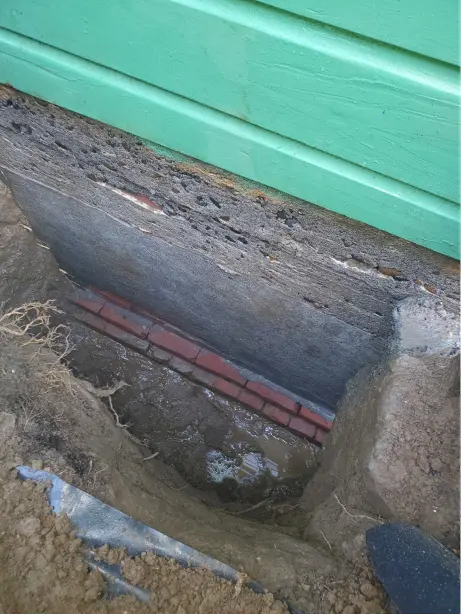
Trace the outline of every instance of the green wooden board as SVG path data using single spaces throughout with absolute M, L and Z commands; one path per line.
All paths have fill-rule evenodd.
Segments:
M 258 0 L 264 3 L 308 18 L 328 24 L 436 59 L 458 65 L 460 60 L 459 45 L 459 3 L 452 0 L 355 0 L 351 3 L 336 0 Z
M 116 0 L 69 0 L 65 2 L 50 0 L 3 0 L 0 4 L 0 25 L 161 88 L 358 165 L 453 201 L 457 200 L 459 192 L 458 157 L 458 121 L 459 99 L 458 71 L 454 67 L 353 36 L 247 0 Z
M 0 29 L 0 82 L 9 83 L 18 89 L 120 128 L 154 142 L 298 197 L 307 200 L 453 257 L 459 257 L 459 209 L 456 204 L 412 186 L 395 180 L 301 143 L 167 91 L 4 29 Z

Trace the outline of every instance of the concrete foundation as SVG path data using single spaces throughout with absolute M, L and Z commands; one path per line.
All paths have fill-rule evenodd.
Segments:
M 391 328 L 391 315 L 395 302 L 409 296 L 436 294 L 447 310 L 457 310 L 459 263 L 315 206 L 280 195 L 271 195 L 194 161 L 182 162 L 156 153 L 131 136 L 3 87 L 0 93 L 0 179 L 9 186 L 37 235 L 50 246 L 62 268 L 79 280 L 112 291 L 150 309 L 244 367 L 324 407 L 328 411 L 334 409 L 347 381 L 364 365 L 379 361 Z

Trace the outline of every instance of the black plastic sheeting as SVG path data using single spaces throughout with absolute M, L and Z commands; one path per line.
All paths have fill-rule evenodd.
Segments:
M 389 523 L 369 529 L 366 538 L 372 564 L 377 576 L 400 613 L 420 614 L 433 613 L 460 613 L 460 561 L 456 556 L 433 538 L 412 525 L 397 523 Z

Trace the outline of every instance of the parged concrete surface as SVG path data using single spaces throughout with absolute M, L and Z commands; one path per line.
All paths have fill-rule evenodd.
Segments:
M 411 523 L 422 528 L 450 547 L 459 544 L 459 322 L 457 316 L 446 311 L 438 300 L 409 298 L 395 309 L 395 337 L 387 357 L 378 368 L 365 370 L 351 382 L 341 404 L 320 470 L 305 490 L 304 501 L 306 510 L 310 515 L 305 535 L 324 533 L 330 542 L 348 552 L 363 525 L 373 524 L 373 518 L 381 517 Z
M 237 179 L 195 162 L 178 162 L 154 153 L 134 137 L 3 87 L 0 92 L 0 172 L 37 233 L 51 248 L 62 267 L 80 279 L 132 299 L 134 303 L 145 306 L 241 365 L 304 397 L 333 408 L 339 399 L 348 380 L 364 365 L 380 360 L 391 328 L 391 313 L 397 300 L 435 292 L 447 306 L 457 307 L 459 265 L 448 258 L 307 203 L 242 186 Z M 165 214 L 161 215 L 122 196 L 120 190 L 149 197 Z

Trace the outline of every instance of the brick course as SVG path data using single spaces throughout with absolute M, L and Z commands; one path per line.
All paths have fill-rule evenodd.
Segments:
M 200 352 L 200 347 L 186 339 L 179 336 L 165 329 L 159 325 L 155 325 L 153 329 L 148 336 L 149 341 L 156 345 L 169 351 L 189 361 L 194 361 Z
M 87 324 L 92 328 L 134 349 L 142 352 L 146 352 L 149 346 L 149 342 L 141 339 L 123 330 L 93 314 L 83 312 L 80 314 L 74 314 L 76 319 Z
M 109 291 L 104 290 L 100 290 L 96 288 L 92 288 L 92 290 L 95 294 L 99 294 L 113 304 L 128 310 L 132 309 L 132 305 L 129 301 L 114 294 Z
M 107 301 L 100 313 L 100 317 L 117 326 L 141 338 L 145 339 L 148 335 L 151 324 L 148 320 L 118 306 L 111 305 Z
M 186 377 L 202 385 L 243 404 L 270 420 L 287 428 L 298 436 L 307 438 L 321 447 L 333 424 L 320 415 L 284 394 L 272 388 L 267 384 L 254 381 L 247 382 L 234 365 L 212 351 L 201 347 L 197 341 L 193 341 L 179 331 L 171 332 L 171 326 L 146 310 L 139 308 L 107 291 L 98 291 L 93 288 L 94 292 L 77 290 L 72 300 L 78 307 L 73 316 L 98 331 L 171 368 Z
M 242 389 L 237 385 L 226 380 L 222 378 L 218 378 L 214 383 L 214 387 L 217 392 L 235 399 L 238 397 Z
M 314 424 L 322 429 L 326 431 L 330 431 L 332 427 L 332 423 L 323 417 L 307 408 L 302 406 L 299 412 L 299 416 Z
M 238 399 L 244 404 L 257 411 L 262 410 L 264 404 L 264 400 L 260 397 L 247 391 L 242 389 L 239 395 Z
M 308 423 L 307 421 L 300 417 L 290 417 L 289 428 L 296 433 L 302 436 L 314 439 L 316 428 L 312 423 Z
M 217 378 L 215 375 L 206 370 L 204 370 L 198 367 L 194 367 L 190 375 L 191 379 L 207 387 L 212 387 L 215 385 Z
M 240 373 L 220 356 L 207 350 L 202 349 L 199 354 L 195 362 L 199 366 L 237 384 L 244 386 L 246 382 L 246 379 L 242 377 Z
M 282 425 L 286 426 L 289 424 L 291 416 L 288 412 L 278 407 L 271 404 L 266 403 L 263 409 L 263 414 L 268 418 Z
M 105 299 L 102 298 L 95 295 L 94 298 L 90 296 L 88 297 L 77 297 L 74 301 L 74 303 L 85 310 L 90 312 L 94 314 L 99 314 L 103 307 L 105 303 Z
M 289 397 L 261 383 L 249 381 L 246 386 L 247 389 L 257 394 L 268 402 L 282 407 L 293 414 L 296 414 L 300 405 Z

